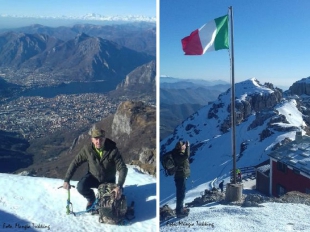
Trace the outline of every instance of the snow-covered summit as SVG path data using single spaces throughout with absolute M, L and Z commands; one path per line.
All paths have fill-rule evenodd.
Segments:
M 295 97 L 284 99 L 281 91 L 269 83 L 262 85 L 254 78 L 235 84 L 235 95 L 237 124 L 236 129 L 236 145 L 237 167 L 255 166 L 269 159 L 269 154 L 276 148 L 280 146 L 286 141 L 295 139 L 296 131 L 300 131 L 304 134 L 307 127 Z M 217 186 L 223 179 L 227 185 L 230 181 L 230 172 L 233 167 L 231 135 L 230 130 L 230 117 L 231 89 L 220 95 L 217 100 L 202 108 L 182 122 L 171 135 L 160 142 L 160 150 L 161 154 L 172 149 L 178 140 L 189 141 L 191 145 L 191 175 L 188 179 L 185 199 L 185 203 L 192 202 L 195 198 L 200 197 L 204 190 Z M 310 225 L 306 219 L 309 215 L 306 205 L 296 204 L 265 203 L 257 208 L 245 208 L 237 206 L 222 205 L 218 203 L 212 203 L 199 207 L 192 208 L 188 217 L 174 222 L 161 224 L 160 231 L 254 231 L 305 231 L 310 229 Z M 166 177 L 161 169 L 160 174 L 160 205 L 168 204 L 171 208 L 175 208 L 175 187 L 173 177 Z M 256 190 L 248 189 L 244 186 L 244 195 Z
M 305 127 L 305 123 L 301 113 L 294 99 L 284 99 L 280 90 L 275 88 L 269 83 L 262 85 L 256 78 L 252 78 L 243 82 L 236 83 L 235 87 L 236 97 L 236 116 L 237 120 L 236 133 L 236 144 L 237 166 L 242 167 L 257 165 L 269 159 L 268 154 L 275 148 L 286 140 L 294 140 L 296 131 L 302 131 Z M 210 188 L 210 184 L 214 180 L 218 181 L 229 178 L 229 173 L 232 168 L 232 148 L 230 128 L 230 112 L 231 94 L 229 90 L 219 96 L 217 100 L 202 108 L 185 120 L 173 131 L 175 132 L 160 142 L 160 150 L 161 154 L 173 149 L 178 140 L 189 141 L 191 145 L 191 175 L 187 182 L 187 197 L 186 201 L 192 201 L 195 197 L 199 196 L 199 191 Z M 163 170 L 160 173 L 160 205 L 167 204 L 174 204 L 175 196 L 175 188 L 172 177 L 165 177 Z
M 236 83 L 235 88 L 235 97 L 240 100 L 245 100 L 247 97 L 252 96 L 257 94 L 260 95 L 268 95 L 274 92 L 275 90 L 270 88 L 270 87 L 263 85 L 255 78 L 252 78 L 239 83 Z M 224 93 L 219 96 L 220 101 L 225 101 L 229 103 L 230 103 L 231 93 L 231 89 L 229 89 Z

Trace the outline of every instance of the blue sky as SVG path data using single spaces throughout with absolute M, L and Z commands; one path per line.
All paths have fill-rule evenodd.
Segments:
M 119 15 L 143 15 L 152 17 L 156 17 L 156 0 L 0 0 L 0 14 L 19 15 L 25 15 L 30 16 L 34 15 L 59 16 L 65 15 L 68 16 L 77 16 L 84 15 L 90 13 L 95 13 L 108 16 Z
M 214 52 L 209 52 L 201 56 L 185 56 L 181 44 L 181 39 L 211 20 L 227 14 L 229 5 L 233 7 L 234 21 L 234 46 L 235 68 L 235 83 L 254 77 L 258 79 L 261 83 L 270 82 L 277 86 L 290 86 L 296 81 L 310 76 L 310 16 L 309 12 L 310 6 L 310 1 L 306 0 L 250 0 L 220 0 L 195 0 L 190 2 L 186 0 L 171 0 L 167 1 L 161 0 L 160 5 L 160 74 L 182 78 L 195 78 L 212 80 L 219 79 L 230 81 L 230 66 L 228 49 Z

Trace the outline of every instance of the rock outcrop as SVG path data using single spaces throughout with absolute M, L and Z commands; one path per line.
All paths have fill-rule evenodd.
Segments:
M 140 66 L 136 68 L 128 74 L 124 80 L 119 84 L 118 84 L 116 89 L 108 94 L 113 97 L 117 97 L 123 99 L 130 99 L 136 101 L 142 101 L 149 102 L 155 105 L 156 99 L 156 64 L 155 60 L 153 60 Z
M 156 171 L 156 108 L 148 105 L 142 102 L 126 101 L 119 105 L 115 114 L 109 121 L 102 121 L 95 126 L 100 126 L 106 130 L 108 135 L 116 142 L 123 157 L 126 163 L 140 166 L 141 170 L 150 174 L 155 175 Z
M 265 119 L 269 118 L 271 113 L 270 112 L 264 116 L 265 113 L 269 111 L 277 104 L 281 101 L 282 97 L 282 89 L 274 88 L 271 83 L 260 84 L 259 81 L 254 78 L 249 80 L 241 83 L 240 85 L 244 85 L 244 89 L 254 88 L 258 86 L 265 90 L 261 92 L 253 92 L 249 91 L 249 93 L 243 94 L 239 96 L 237 95 L 235 100 L 236 118 L 236 123 L 239 124 L 248 118 L 253 113 L 258 114 L 257 120 L 249 129 L 255 128 L 258 125 L 262 125 Z M 226 119 L 221 122 L 220 128 L 223 133 L 228 132 L 231 126 L 231 120 L 230 116 L 231 108 L 231 103 L 227 107 L 222 101 L 222 99 L 230 97 L 230 89 L 224 93 L 219 96 L 218 101 L 213 104 L 208 113 L 208 119 L 214 118 L 218 120 L 218 112 L 225 109 L 229 114 Z M 240 86 L 237 88 L 242 89 Z
M 127 75 L 124 81 L 121 82 L 117 87 L 117 89 L 122 88 L 126 89 L 127 90 L 131 90 L 131 91 L 136 89 L 139 88 L 139 85 L 149 85 L 152 90 L 155 91 L 156 89 L 156 82 L 155 78 L 156 74 L 156 64 L 155 60 L 152 61 L 144 65 L 140 66 Z
M 310 77 L 306 77 L 308 78 L 304 78 L 294 83 L 293 84 L 289 89 L 291 95 L 299 95 L 299 96 L 304 94 L 306 95 L 310 95 Z

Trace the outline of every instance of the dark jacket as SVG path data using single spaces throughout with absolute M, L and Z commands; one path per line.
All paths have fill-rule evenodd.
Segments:
M 128 170 L 116 146 L 116 143 L 106 137 L 104 144 L 103 156 L 100 159 L 92 144 L 92 143 L 83 147 L 71 163 L 69 167 L 65 176 L 65 182 L 69 182 L 78 167 L 85 162 L 88 162 L 88 171 L 96 178 L 97 178 L 100 183 L 116 183 L 116 171 L 119 171 L 118 185 L 122 187 L 125 181 L 127 174 Z
M 190 148 L 188 145 L 183 153 L 181 150 L 175 149 L 172 151 L 172 155 L 175 162 L 176 167 L 176 171 L 174 177 L 175 178 L 186 178 L 190 176 L 190 166 L 189 162 L 190 152 Z

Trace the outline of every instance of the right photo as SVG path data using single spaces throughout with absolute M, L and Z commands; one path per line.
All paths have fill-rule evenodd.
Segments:
M 310 45 L 308 41 L 310 17 L 307 13 L 310 6 L 310 2 L 303 0 L 297 2 L 287 1 L 209 1 L 199 0 L 191 1 L 179 0 L 161 1 L 159 7 L 160 12 L 159 81 L 160 110 L 159 141 L 160 160 L 159 165 L 159 199 L 160 231 L 310 231 L 309 213 L 310 197 L 310 113 L 309 108 L 310 92 L 309 61 Z

